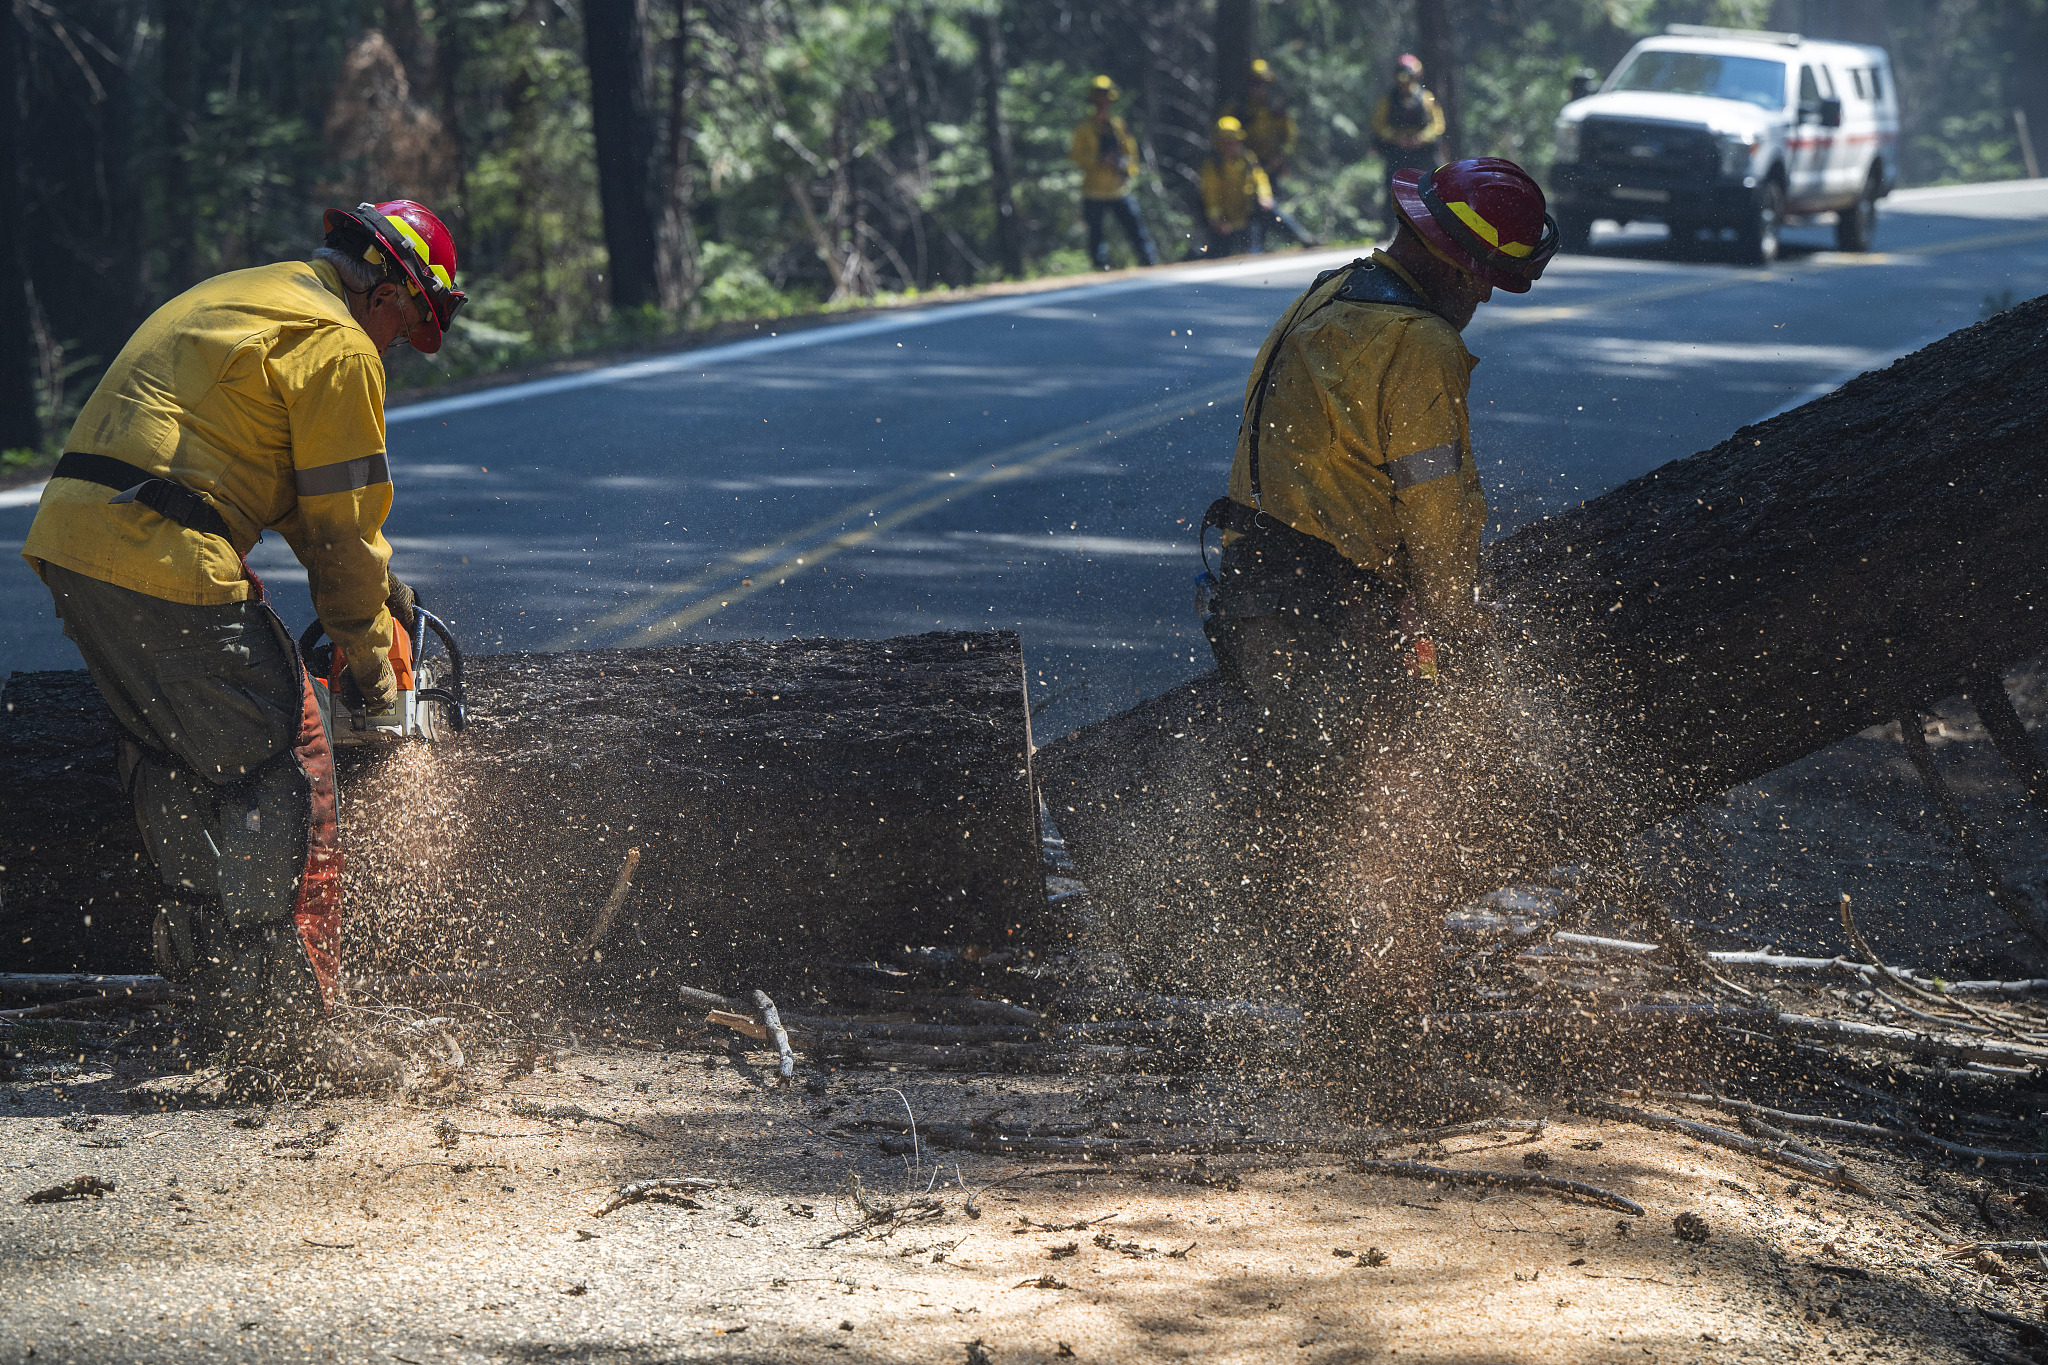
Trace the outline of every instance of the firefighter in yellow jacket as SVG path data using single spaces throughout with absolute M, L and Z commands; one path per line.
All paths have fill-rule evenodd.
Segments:
M 1259 708 L 1276 771 L 1305 821 L 1356 807 L 1351 782 L 1359 771 L 1427 735 L 1435 697 L 1488 635 L 1487 617 L 1477 600 L 1478 556 L 1487 507 L 1471 451 L 1467 394 L 1474 361 L 1459 334 L 1494 289 L 1525 293 L 1557 249 L 1557 232 L 1536 182 L 1511 162 L 1486 157 L 1395 177 L 1400 230 L 1388 249 L 1318 278 L 1273 327 L 1253 367 L 1227 495 L 1211 506 L 1203 524 L 1225 532 L 1220 577 L 1205 626 L 1223 674 Z M 1387 978 L 1378 1001 L 1425 1011 L 1444 906 L 1382 903 L 1395 919 L 1369 932 Z M 1402 833 L 1371 850 L 1375 867 L 1400 862 Z M 1410 884 L 1388 895 L 1422 895 Z
M 1243 145 L 1243 123 L 1228 114 L 1218 119 L 1215 128 L 1215 150 L 1200 166 L 1200 185 L 1208 238 L 1205 255 L 1224 256 L 1243 253 L 1258 254 L 1264 251 L 1265 229 L 1276 209 L 1271 184 L 1258 158 Z
M 1090 261 L 1097 270 L 1108 268 L 1109 258 L 1105 219 L 1117 218 L 1141 266 L 1157 265 L 1157 252 L 1131 188 L 1138 160 L 1138 144 L 1122 120 L 1110 111 L 1121 93 L 1109 75 L 1097 75 L 1087 89 L 1092 114 L 1075 127 L 1070 146 L 1070 159 L 1082 169 L 1082 204 Z
M 265 530 L 279 532 L 306 569 L 319 620 L 346 655 L 359 701 L 374 713 L 391 705 L 396 684 L 389 658 L 395 618 L 411 627 L 413 594 L 392 575 L 382 525 L 393 501 L 384 429 L 384 352 L 404 337 L 419 351 L 436 351 L 464 296 L 454 289 L 455 249 L 444 224 L 424 206 L 402 200 L 327 213 L 326 242 L 311 259 L 235 271 L 203 282 L 163 305 L 128 341 L 80 412 L 23 547 L 122 731 L 120 771 L 163 885 L 154 936 L 160 968 L 195 989 L 200 1046 L 271 1067 L 339 1069 L 336 1043 L 319 1041 L 317 1023 L 336 986 L 341 872 L 325 684 L 314 684 L 244 558 Z
M 1382 159 L 1387 178 L 1382 217 L 1391 227 L 1398 219 L 1391 179 L 1402 170 L 1429 170 L 1441 162 L 1447 122 L 1439 101 L 1424 84 L 1424 65 L 1414 54 L 1404 53 L 1397 59 L 1393 85 L 1381 95 L 1375 105 L 1372 120 L 1373 144 Z

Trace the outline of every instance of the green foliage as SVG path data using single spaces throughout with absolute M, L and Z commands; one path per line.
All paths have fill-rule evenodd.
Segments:
M 437 357 L 394 360 L 396 387 L 497 371 L 583 349 L 646 344 L 683 329 L 922 297 L 993 280 L 999 254 L 976 14 L 996 14 L 1007 51 L 998 99 L 1008 131 L 1027 276 L 1085 271 L 1078 170 L 1067 157 L 1087 78 L 1107 71 L 1125 90 L 1118 107 L 1142 149 L 1132 189 L 1166 260 L 1186 255 L 1199 233 L 1198 174 L 1214 116 L 1212 0 L 918 0 L 645 0 L 657 142 L 683 134 L 696 293 L 686 309 L 615 314 L 609 298 L 580 0 L 213 0 L 191 7 L 136 0 L 66 0 L 60 9 L 78 53 L 58 41 L 40 6 L 25 9 L 23 233 L 36 301 L 44 428 L 59 442 L 98 366 L 148 310 L 196 277 L 303 254 L 318 242 L 318 210 L 383 167 L 336 142 L 334 110 L 388 95 L 345 88 L 341 73 L 381 27 L 410 80 L 409 102 L 455 145 L 455 177 L 431 193 L 456 231 L 470 304 Z M 1673 21 L 1800 28 L 1814 12 L 1854 9 L 1886 31 L 1906 116 L 1905 179 L 1941 183 L 2019 174 L 2010 110 L 2042 87 L 2032 56 L 2048 47 L 2048 0 L 1871 0 L 1854 8 L 1769 0 L 1462 0 L 1457 31 L 1462 152 L 1508 156 L 1543 174 L 1572 72 L 1608 69 L 1635 39 Z M 1377 235 L 1383 172 L 1368 127 L 1394 55 L 1417 45 L 1413 0 L 1261 0 L 1260 41 L 1300 135 L 1283 199 L 1318 238 L 1343 243 Z M 689 96 L 679 131 L 667 115 L 679 80 Z M 1120 231 L 1110 230 L 1112 265 L 1132 263 Z M 9 451 L 0 472 L 29 458 Z
M 2019 178 L 2024 172 L 2011 115 L 2004 110 L 1983 110 L 1970 114 L 1949 115 L 1938 120 L 1935 131 L 1914 136 L 1909 147 L 1918 159 L 1921 179 L 1927 183 L 1950 184 Z

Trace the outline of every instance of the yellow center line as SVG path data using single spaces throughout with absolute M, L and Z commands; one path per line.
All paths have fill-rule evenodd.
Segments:
M 959 482 L 949 480 L 944 491 L 842 533 L 799 556 L 792 556 L 730 591 L 714 593 L 642 629 L 628 641 L 628 646 L 644 646 L 662 642 L 730 605 L 780 583 L 882 533 L 946 504 L 960 494 L 1011 481 L 1100 447 L 1202 412 L 1213 402 L 1211 395 L 1225 396 L 1242 391 L 1242 382 L 1234 379 L 1198 390 L 1186 404 L 1160 412 L 1148 404 L 1090 423 L 1091 430 L 1032 457 L 995 466 Z

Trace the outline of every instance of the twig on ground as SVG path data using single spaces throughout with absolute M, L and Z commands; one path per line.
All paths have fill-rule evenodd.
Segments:
M 421 1160 L 400 1164 L 385 1172 L 381 1179 L 388 1181 L 404 1170 L 429 1166 L 446 1167 L 458 1174 L 465 1174 L 473 1170 L 492 1169 L 511 1169 L 508 1163 L 480 1162 L 454 1162 L 435 1160 Z
M 601 909 L 587 938 L 573 951 L 572 958 L 579 962 L 589 959 L 599 952 L 602 944 L 610 932 L 631 889 L 633 877 L 640 860 L 640 849 L 636 846 L 628 849 L 609 895 Z
M 515 1115 L 553 1121 L 597 1121 L 615 1126 L 641 1137 L 653 1140 L 658 1136 L 626 1121 L 591 1112 L 574 1105 L 545 1106 L 531 1101 L 513 1099 L 506 1108 Z
M 80 1174 L 63 1183 L 22 1196 L 20 1202 L 24 1204 L 46 1204 L 79 1200 L 89 1197 L 100 1198 L 115 1191 L 115 1185 L 95 1175 Z
M 1349 1163 L 1347 1169 L 1359 1174 L 1388 1176 L 1452 1184 L 1463 1183 L 1514 1189 L 1546 1189 L 1584 1199 L 1636 1216 L 1645 1216 L 1644 1207 L 1626 1197 L 1583 1182 L 1536 1174 L 1509 1174 L 1480 1170 L 1446 1168 L 1413 1161 L 1362 1160 Z
M 920 1198 L 903 1205 L 880 1204 L 869 1198 L 858 1175 L 850 1172 L 848 1178 L 849 1195 L 861 1211 L 862 1217 L 856 1224 L 828 1237 L 818 1244 L 820 1248 L 857 1236 L 867 1235 L 877 1228 L 883 1229 L 879 1235 L 886 1237 L 902 1224 L 930 1221 L 944 1217 L 944 1202 L 935 1198 Z
M 661 1178 L 634 1182 L 621 1186 L 588 1216 L 601 1218 L 621 1207 L 634 1203 L 648 1201 L 678 1202 L 695 1207 L 695 1202 L 687 1198 L 689 1194 L 711 1190 L 717 1187 L 717 1181 L 693 1177 Z

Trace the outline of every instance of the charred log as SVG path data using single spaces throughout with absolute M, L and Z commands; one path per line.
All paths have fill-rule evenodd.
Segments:
M 743 641 L 654 650 L 476 657 L 468 664 L 472 722 L 460 739 L 390 751 L 344 750 L 340 764 L 349 912 L 344 954 L 351 972 L 451 970 L 487 965 L 546 975 L 588 949 L 617 980 L 678 968 L 709 981 L 757 967 L 934 943 L 995 945 L 1044 909 L 1020 643 L 1015 635 L 944 632 L 884 641 Z M 85 673 L 12 675 L 0 717 L 0 937 L 16 970 L 146 971 L 156 884 L 115 777 L 111 722 Z

